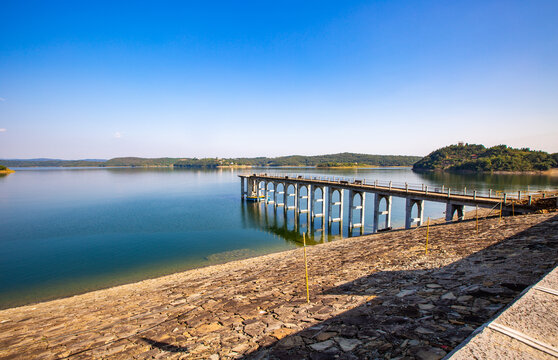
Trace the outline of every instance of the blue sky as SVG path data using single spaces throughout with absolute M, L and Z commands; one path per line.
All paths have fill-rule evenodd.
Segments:
M 344 151 L 365 153 L 425 155 L 436 148 L 460 141 L 490 145 L 504 144 L 558 153 L 558 1 L 413 1 L 151 2 L 2 1 L 0 15 L 0 158 L 52 157 L 69 159 L 126 156 L 214 157 L 335 153 Z

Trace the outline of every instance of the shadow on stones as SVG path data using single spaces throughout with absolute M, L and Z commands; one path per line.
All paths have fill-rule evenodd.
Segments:
M 140 339 L 151 346 L 168 352 L 177 353 L 188 352 L 188 348 L 184 347 L 177 346 L 163 342 L 153 340 L 148 338 L 142 337 Z
M 558 215 L 548 220 L 458 261 L 441 268 L 405 271 L 380 271 L 333 288 L 322 288 L 309 306 L 297 305 L 290 319 L 280 319 L 284 322 L 299 323 L 321 321 L 307 329 L 294 333 L 245 355 L 243 359 L 376 359 L 382 358 L 417 359 L 437 360 L 441 358 L 468 337 L 474 329 L 487 321 L 517 297 L 524 288 L 539 280 L 542 275 L 555 266 L 558 258 Z M 363 304 L 334 317 L 328 318 L 336 299 L 355 295 L 364 296 Z M 291 302 L 284 306 L 294 306 Z M 542 236 L 542 228 L 546 228 Z

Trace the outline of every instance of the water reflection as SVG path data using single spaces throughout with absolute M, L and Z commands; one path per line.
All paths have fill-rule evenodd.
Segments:
M 524 191 L 529 190 L 534 191 L 558 187 L 558 177 L 554 177 L 541 174 L 493 174 L 485 173 L 461 174 L 442 172 L 417 172 L 416 174 L 424 184 L 444 184 L 446 187 L 459 188 L 466 186 L 472 190 L 486 190 L 490 189 L 502 191 L 513 191 L 520 190 Z
M 300 214 L 296 211 L 290 210 L 285 212 L 283 208 L 278 208 L 271 204 L 267 204 L 263 202 L 241 202 L 241 208 L 242 222 L 245 227 L 252 228 L 265 231 L 297 246 L 303 246 L 303 234 L 306 234 L 306 244 L 311 245 L 332 241 L 341 238 L 340 232 L 343 222 L 333 223 L 331 227 L 328 227 L 323 218 L 317 218 L 312 222 L 308 213 Z
M 302 233 L 307 234 L 308 244 L 331 241 L 340 238 L 373 233 L 385 227 L 402 227 L 405 221 L 405 198 L 396 197 L 392 199 L 393 205 L 390 217 L 391 222 L 374 230 L 373 205 L 376 194 L 366 193 L 366 207 L 362 210 L 353 210 L 353 221 L 358 224 L 361 218 L 364 226 L 351 229 L 349 225 L 349 212 L 352 207 L 349 201 L 343 201 L 343 212 L 340 206 L 332 206 L 330 216 L 334 221 L 330 224 L 327 217 L 316 217 L 313 222 L 309 213 L 304 213 L 308 208 L 308 204 L 303 199 L 308 195 L 306 186 L 299 186 L 300 198 L 299 209 L 291 209 L 295 206 L 294 196 L 287 196 L 287 211 L 282 207 L 266 201 L 242 203 L 242 214 L 244 227 L 265 231 L 298 246 L 302 245 Z M 339 175 L 355 175 L 355 177 L 372 183 L 379 179 L 380 183 L 386 183 L 387 178 L 397 186 L 401 187 L 407 184 L 419 189 L 428 186 L 433 191 L 451 188 L 453 192 L 466 191 L 471 194 L 475 191 L 487 194 L 490 189 L 493 195 L 499 191 L 511 193 L 518 190 L 531 192 L 558 187 L 558 178 L 540 174 L 462 174 L 431 172 L 427 173 L 416 173 L 406 169 L 396 168 L 394 169 L 367 169 L 338 171 Z M 425 201 L 424 218 L 444 218 L 445 203 Z M 298 174 L 314 176 L 338 174 L 335 170 L 322 173 L 321 169 L 296 169 Z M 268 195 L 265 200 L 277 200 L 281 204 L 281 197 L 273 198 L 273 190 L 281 193 L 286 191 L 283 184 L 279 184 L 276 190 L 272 184 L 267 184 Z M 271 175 L 285 175 L 288 171 L 276 169 L 265 169 Z M 331 200 L 334 204 L 340 201 L 339 191 L 333 191 Z M 363 202 L 360 196 L 355 196 L 353 205 L 355 209 Z M 323 195 L 314 193 L 312 199 L 321 199 Z M 419 217 L 419 209 L 413 208 L 417 215 L 412 218 Z M 291 173 L 289 177 L 297 177 Z M 386 221 L 382 217 L 381 224 Z M 466 207 L 465 211 L 472 210 Z M 257 172 L 251 169 L 251 173 Z M 380 200 L 382 204 L 386 201 Z

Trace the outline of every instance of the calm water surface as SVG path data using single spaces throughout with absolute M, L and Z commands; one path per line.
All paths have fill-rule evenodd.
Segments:
M 27 168 L 0 178 L 0 308 L 9 307 L 83 292 L 202 266 L 293 248 L 302 244 L 301 232 L 308 230 L 304 217 L 297 228 L 291 211 L 286 220 L 281 209 L 275 213 L 272 205 L 244 203 L 240 199 L 240 182 L 237 175 L 261 171 L 272 173 L 298 173 L 321 176 L 343 176 L 401 183 L 427 184 L 431 187 L 445 185 L 454 188 L 513 190 L 531 188 L 529 190 L 558 188 L 558 178 L 534 175 L 477 175 L 415 174 L 407 168 L 354 169 L 344 170 L 293 169 L 269 170 L 196 170 L 101 168 L 73 169 L 53 168 L 31 169 Z M 332 241 L 341 236 L 337 223 L 329 235 L 323 231 L 310 231 L 310 243 Z M 392 221 L 394 227 L 404 226 L 404 199 L 394 198 Z M 425 202 L 425 217 L 441 217 L 445 209 L 442 204 Z M 369 201 L 365 215 L 365 233 L 372 232 L 373 207 Z M 341 235 L 349 236 L 346 228 Z

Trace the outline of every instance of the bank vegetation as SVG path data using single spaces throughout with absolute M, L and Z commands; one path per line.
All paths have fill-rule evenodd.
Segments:
M 503 145 L 499 145 L 488 148 L 482 145 L 476 144 L 459 144 L 444 147 L 431 153 L 413 165 L 413 170 L 418 171 L 439 171 L 462 172 L 537 172 L 549 170 L 558 167 L 558 153 L 550 154 L 543 151 L 537 151 L 526 148 L 517 149 Z

